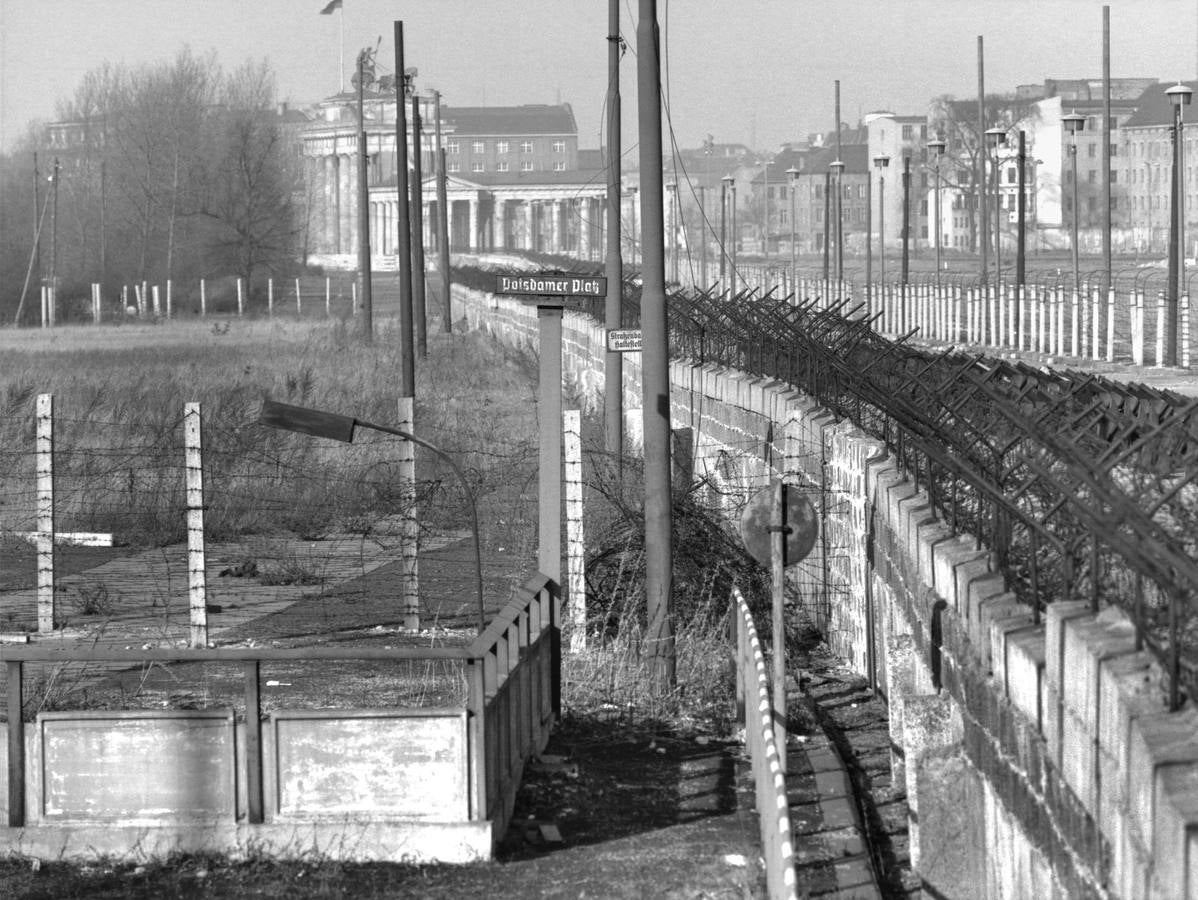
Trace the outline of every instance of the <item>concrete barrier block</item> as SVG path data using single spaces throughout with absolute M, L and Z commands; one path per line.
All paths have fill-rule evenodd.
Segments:
M 1153 857 L 1154 861 L 1153 881 L 1158 897 L 1192 897 L 1188 887 L 1198 879 L 1198 858 L 1189 853 L 1198 837 L 1198 762 L 1166 766 L 1159 769 L 1156 781 L 1156 817 L 1154 827 Z
M 993 597 L 979 604 L 977 618 L 973 622 L 976 630 L 971 629 L 971 634 L 983 671 L 990 673 L 1002 684 L 1005 673 L 1001 666 L 1005 664 L 1003 633 L 998 623 L 1013 619 L 1016 628 L 1032 624 L 1031 610 L 1019 602 L 1013 593 L 1006 592 Z
M 1059 601 L 1048 605 L 1045 612 L 1044 619 L 1046 626 L 1046 677 L 1053 688 L 1059 695 L 1062 689 L 1062 676 L 1064 661 L 1065 629 L 1066 623 L 1073 619 L 1092 615 L 1088 601 Z
M 1060 770 L 1062 776 L 1087 811 L 1094 813 L 1096 806 L 1097 778 L 1097 744 L 1086 720 L 1067 705 L 1063 705 L 1061 716 L 1061 753 Z
M 973 550 L 973 540 L 963 535 L 951 535 L 947 538 L 937 541 L 932 550 L 933 560 L 932 564 L 934 583 L 937 591 L 954 610 L 961 610 L 961 594 L 959 588 L 958 575 L 959 567 L 976 558 L 978 554 Z
M 988 633 L 990 648 L 990 665 L 995 681 L 1003 695 L 1010 701 L 1010 663 L 1007 648 L 1012 638 L 1029 630 L 1037 629 L 1031 609 L 1017 601 L 1015 606 L 1006 608 L 1000 616 L 997 609 L 990 610 L 996 614 L 989 620 Z
M 970 585 L 964 615 L 966 622 L 966 628 L 971 640 L 977 647 L 979 655 L 988 654 L 989 635 L 987 622 L 983 621 L 982 610 L 986 604 L 992 604 L 996 598 L 1005 598 L 1008 594 L 1003 576 L 999 573 L 992 573 L 984 577 L 977 579 Z
M 1129 827 L 1132 839 L 1150 853 L 1154 853 L 1157 845 L 1157 824 L 1162 814 L 1158 810 L 1158 783 L 1162 767 L 1198 764 L 1198 712 L 1190 707 L 1174 713 L 1164 712 L 1140 716 L 1131 723 L 1128 762 Z
M 926 583 L 936 591 L 942 599 L 948 600 L 948 595 L 952 592 L 954 585 L 951 579 L 943 585 L 943 591 L 937 577 L 936 557 L 938 549 L 956 541 L 956 537 L 947 524 L 936 518 L 933 512 L 929 509 L 929 518 L 915 523 L 915 539 L 918 550 L 918 559 L 919 569 Z
M 1043 697 L 1045 654 L 1045 628 L 1043 624 L 1029 628 L 1026 624 L 1004 632 L 1003 655 L 1007 695 L 1012 704 L 1035 725 L 1038 733 L 1043 734 Z

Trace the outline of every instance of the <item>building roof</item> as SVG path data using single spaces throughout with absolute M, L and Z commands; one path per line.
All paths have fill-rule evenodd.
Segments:
M 1171 126 L 1173 122 L 1173 109 L 1171 101 L 1164 91 L 1173 85 L 1159 83 L 1146 89 L 1139 98 L 1136 111 L 1124 124 L 1123 128 L 1134 127 L 1148 127 Z M 1198 81 L 1185 81 L 1184 83 L 1198 94 Z M 1193 113 L 1187 116 L 1183 111 L 1183 118 L 1193 118 Z
M 570 105 L 566 103 L 556 105 L 538 104 L 509 107 L 457 107 L 441 106 L 441 119 L 459 135 L 496 135 L 577 134 L 577 124 Z

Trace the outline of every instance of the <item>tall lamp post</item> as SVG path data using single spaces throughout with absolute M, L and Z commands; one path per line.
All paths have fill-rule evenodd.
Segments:
M 934 241 L 935 249 L 936 281 L 937 292 L 939 293 L 941 282 L 941 185 L 940 164 L 946 148 L 946 142 L 939 137 L 927 143 L 928 150 L 933 153 L 935 178 L 934 201 L 935 235 Z
M 835 229 L 836 251 L 836 279 L 839 286 L 843 283 L 843 192 L 842 181 L 844 162 L 839 159 L 834 159 L 829 165 L 833 175 L 833 183 L 836 191 L 835 208 L 836 222 Z
M 986 130 L 985 135 L 987 147 L 994 149 L 994 155 L 992 163 L 992 171 L 994 179 L 994 204 L 995 210 L 994 233 L 995 255 L 995 290 L 996 296 L 1001 296 L 1001 232 L 1000 217 L 1002 210 L 1002 200 L 999 151 L 1006 140 L 1006 130 L 997 126 Z
M 1084 115 L 1073 113 L 1062 116 L 1062 124 L 1071 141 L 1068 150 L 1071 162 L 1071 195 L 1072 217 L 1072 257 L 1074 292 L 1079 290 L 1079 204 L 1077 170 L 1077 156 L 1076 135 L 1084 126 L 1086 120 Z
M 885 299 L 885 237 L 884 218 L 885 203 L 884 199 L 885 181 L 884 173 L 890 162 L 890 157 L 885 155 L 879 155 L 873 158 L 874 167 L 879 171 L 879 266 L 880 272 L 879 279 L 882 286 L 882 295 Z
M 791 267 L 791 291 L 797 294 L 797 261 L 796 238 L 796 186 L 799 170 L 792 165 L 786 172 L 789 181 L 790 205 L 790 245 Z
M 478 518 L 474 494 L 466 477 L 459 465 L 444 451 L 425 440 L 405 431 L 388 426 L 374 424 L 348 416 L 266 400 L 260 409 L 259 422 L 271 427 L 352 443 L 357 428 L 364 428 L 402 438 L 424 447 L 434 453 L 448 465 L 461 485 L 469 508 L 475 555 L 475 584 L 480 632 L 486 628 Z
M 1164 366 L 1178 366 L 1179 288 L 1183 282 L 1184 252 L 1184 197 L 1182 180 L 1184 159 L 1183 128 L 1183 108 L 1192 101 L 1192 88 L 1179 82 L 1164 91 L 1173 106 L 1172 148 L 1173 152 L 1169 238 L 1169 270 L 1168 293 L 1166 304 L 1166 333 Z

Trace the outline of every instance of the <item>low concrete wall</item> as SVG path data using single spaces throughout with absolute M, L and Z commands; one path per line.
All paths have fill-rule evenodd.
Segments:
M 466 862 L 489 858 L 492 845 L 491 823 L 469 821 L 467 719 L 463 709 L 294 711 L 276 712 L 262 731 L 265 823 L 246 823 L 244 727 L 226 710 L 41 713 L 26 734 L 26 826 L 0 829 L 0 844 L 8 852 L 50 859 L 114 855 L 135 859 L 163 858 L 173 852 L 264 853 L 293 857 L 313 853 L 340 859 Z M 0 782 L 7 771 L 7 727 L 0 748 Z M 0 815 L 7 816 L 7 784 L 0 784 Z
M 879 444 L 788 387 L 739 373 L 677 360 L 671 364 L 671 414 L 675 428 L 693 428 L 696 478 L 708 477 L 730 511 L 773 475 L 783 474 L 810 489 L 825 524 L 819 542 L 797 576 L 833 648 L 861 673 L 874 676 L 889 705 L 895 777 L 907 784 L 912 858 L 930 896 L 957 898 L 1198 897 L 1198 712 L 1165 713 L 1162 673 L 1145 652 L 1135 652 L 1131 623 L 1117 608 L 1094 614 L 1082 603 L 1058 601 L 1039 626 L 1009 592 L 987 553 L 935 517 L 928 496 L 906 480 Z M 569 312 L 564 319 L 563 376 L 587 406 L 599 405 L 605 346 L 602 326 Z M 509 343 L 536 346 L 536 308 L 456 286 L 453 295 L 470 323 Z M 636 354 L 624 355 L 627 440 L 634 451 L 640 444 L 640 366 Z

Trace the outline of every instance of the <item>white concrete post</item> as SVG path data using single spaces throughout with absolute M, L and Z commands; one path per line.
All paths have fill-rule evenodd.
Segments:
M 172 297 L 172 280 L 168 278 L 166 282 L 165 307 L 166 317 L 169 321 L 172 317 L 173 308 Z
M 188 582 L 190 637 L 191 648 L 205 648 L 208 644 L 204 512 L 203 468 L 200 403 L 185 403 L 184 426 L 185 448 L 185 479 L 187 510 L 188 556 Z
M 414 631 L 420 628 L 420 605 L 418 567 L 419 533 L 418 512 L 416 506 L 416 462 L 414 441 L 401 440 L 399 449 L 400 459 L 399 474 L 404 505 L 401 528 L 402 546 L 401 569 L 402 573 L 401 598 L 403 604 L 405 629 Z M 408 397 L 398 399 L 398 428 L 411 434 L 416 434 L 414 418 L 414 398 Z
M 237 302 L 238 316 L 241 317 L 244 313 L 244 288 L 242 279 L 238 278 L 236 283 L 237 285 Z
M 585 548 L 584 539 L 581 434 L 581 412 L 575 409 L 563 411 L 567 556 L 567 590 L 566 599 L 570 613 L 571 632 L 570 641 L 570 652 L 584 651 L 586 644 Z
M 141 301 L 139 305 L 139 315 L 143 316 L 147 315 L 149 307 L 150 297 L 148 282 L 143 280 L 141 287 Z
M 155 318 L 159 318 L 161 314 L 160 293 L 159 286 L 156 284 L 152 286 L 152 295 L 153 313 Z
M 297 318 L 302 318 L 302 304 L 301 293 L 300 278 L 295 278 L 295 298 L 296 302 Z
M 273 317 L 273 277 L 268 278 L 268 317 Z
M 1182 367 L 1188 369 L 1191 361 L 1190 346 L 1190 299 L 1188 294 L 1183 294 L 1180 299 L 1179 308 L 1179 347 L 1180 363 Z
M 1115 313 L 1114 293 L 1112 289 L 1107 309 L 1107 324 L 1106 361 L 1112 362 L 1114 354 L 1114 335 Z M 1098 345 L 1097 333 L 1095 339 L 1095 350 L 1097 351 Z M 1097 352 L 1094 357 L 1097 358 Z
M 1159 292 L 1157 305 L 1155 354 L 1154 365 L 1158 367 L 1163 365 L 1165 354 L 1164 347 L 1166 311 L 1165 292 Z
M 205 281 L 202 277 L 199 284 L 200 292 L 200 305 L 201 317 L 206 317 L 207 308 L 206 307 L 206 286 Z
M 53 455 L 54 451 L 53 430 L 53 394 L 39 394 L 36 403 L 36 470 L 37 492 L 36 500 L 37 602 L 38 632 L 46 635 L 53 631 L 55 619 L 55 549 L 54 540 L 55 528 Z
M 331 316 L 331 279 L 326 276 L 325 287 L 325 304 L 326 318 Z

